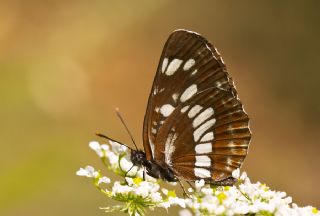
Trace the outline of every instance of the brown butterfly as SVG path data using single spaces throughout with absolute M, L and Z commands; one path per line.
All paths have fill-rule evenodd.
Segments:
M 131 149 L 131 159 L 134 165 L 145 167 L 148 174 L 153 177 L 163 179 L 170 182 L 183 180 L 190 181 L 204 179 L 206 183 L 217 185 L 232 185 L 237 181 L 232 176 L 232 171 L 241 166 L 247 154 L 251 136 L 249 125 L 249 119 L 238 96 L 232 80 L 221 57 L 216 48 L 203 37 L 197 33 L 185 30 L 176 30 L 169 37 L 164 47 L 149 98 L 144 121 L 143 134 L 144 151 Z

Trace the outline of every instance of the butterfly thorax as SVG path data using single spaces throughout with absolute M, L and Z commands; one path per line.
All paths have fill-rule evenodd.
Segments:
M 153 160 L 148 160 L 146 157 L 146 153 L 140 150 L 132 150 L 131 155 L 131 159 L 132 163 L 136 166 L 143 166 L 146 168 L 147 174 L 155 178 L 165 180 L 169 182 L 173 182 L 177 181 L 177 180 L 173 172 L 169 166 L 165 164 L 160 165 Z

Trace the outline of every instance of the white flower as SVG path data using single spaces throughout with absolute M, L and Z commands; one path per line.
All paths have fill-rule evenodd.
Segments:
M 161 189 L 161 190 L 163 194 L 168 195 L 168 190 L 164 188 Z
M 138 177 L 142 179 L 143 179 L 144 174 L 144 170 L 142 169 L 138 169 L 137 174 L 136 172 L 136 177 Z M 147 175 L 146 176 L 145 174 L 145 179 L 148 180 L 150 179 L 146 177 L 150 177 Z
M 205 184 L 205 181 L 202 179 L 200 180 L 195 181 L 195 187 L 198 192 Z
M 104 177 L 99 178 L 98 183 L 99 186 L 101 183 L 109 184 L 111 181 L 108 177 L 103 176 Z
M 155 183 L 159 180 L 150 176 L 146 173 L 145 172 L 145 177 L 146 181 Z M 137 176 L 141 178 L 143 178 L 143 176 L 144 170 L 142 169 L 140 169 Z
M 100 184 L 105 183 L 110 185 L 111 181 L 108 177 L 103 176 L 91 166 L 87 166 L 78 170 L 76 174 L 80 176 L 85 176 L 90 178 L 94 178 L 94 185 L 99 188 L 101 192 L 113 199 L 124 202 L 124 206 L 110 207 L 105 210 L 113 210 L 126 209 L 134 215 L 142 214 L 144 208 L 152 208 L 159 207 L 167 209 L 172 206 L 179 206 L 184 209 L 179 213 L 180 216 L 203 215 L 242 215 L 253 214 L 263 212 L 268 215 L 283 216 L 291 215 L 294 216 L 320 216 L 320 212 L 317 209 L 310 206 L 300 207 L 292 203 L 292 198 L 285 193 L 271 190 L 266 185 L 259 182 L 252 183 L 244 171 L 240 176 L 240 171 L 238 168 L 231 173 L 234 178 L 240 179 L 239 183 L 233 186 L 213 186 L 205 183 L 204 179 L 195 181 L 195 189 L 187 188 L 191 198 L 179 198 L 173 190 L 168 190 L 160 187 L 158 180 L 147 175 L 143 175 L 145 169 L 134 166 L 130 160 L 129 152 L 126 147 L 115 142 L 110 142 L 111 148 L 105 144 L 100 145 L 98 142 L 90 142 L 89 146 L 96 152 L 99 157 L 105 158 L 104 162 L 108 162 L 108 167 L 114 172 L 122 175 L 132 167 L 131 171 L 127 174 L 126 178 L 121 181 L 113 181 L 112 190 L 100 188 Z
M 97 142 L 95 141 L 93 141 L 89 143 L 89 147 L 96 152 L 97 155 L 101 158 L 105 156 L 105 152 L 109 150 L 109 146 L 104 144 L 102 145 L 101 145 Z
M 225 208 L 223 205 L 221 205 L 217 207 L 214 212 L 216 215 L 220 215 L 224 213 L 226 209 Z
M 232 176 L 232 177 L 238 179 L 240 176 L 240 169 L 239 168 L 234 170 L 233 169 Z
M 109 145 L 105 144 L 102 144 L 101 147 L 101 149 L 105 151 L 109 151 L 110 147 L 109 149 Z
M 181 198 L 175 197 L 169 197 L 169 198 L 168 200 L 171 205 L 173 205 L 178 204 L 180 207 L 185 208 L 186 206 L 185 200 Z
M 194 191 L 193 188 L 189 188 L 187 189 L 189 193 L 192 193 Z
M 157 183 L 144 181 L 145 182 L 143 182 L 139 185 L 144 186 L 145 183 L 149 184 L 150 190 L 151 193 L 159 191 L 160 187 L 161 186 Z
M 95 178 L 100 174 L 97 171 L 96 172 L 92 166 L 87 166 L 83 169 L 84 168 L 80 168 L 80 170 L 79 170 L 75 173 L 79 176 L 85 176 L 91 178 Z
M 95 141 L 91 141 L 90 143 L 89 141 L 89 146 L 92 150 L 96 150 L 100 149 L 100 145 L 99 142 Z
M 135 184 L 132 178 L 128 177 L 125 178 L 125 179 L 128 185 L 131 186 L 134 184 Z
M 148 196 L 150 191 L 150 187 L 149 189 L 145 184 L 144 186 L 140 186 L 135 189 L 135 194 L 144 198 Z
M 172 205 L 168 202 L 163 202 L 158 205 L 158 206 L 163 208 L 167 209 Z
M 234 210 L 233 208 L 234 213 L 241 214 L 248 214 L 249 210 L 249 206 L 248 203 L 244 202 L 239 202 L 237 203 L 233 206 Z
M 208 187 L 210 188 L 206 187 L 203 187 L 201 190 L 202 193 L 208 195 L 212 194 L 212 190 L 213 192 L 212 188 Z
M 240 179 L 245 181 L 245 180 L 249 179 L 247 177 L 247 173 L 245 172 L 243 172 L 240 177 Z
M 132 187 L 125 185 L 121 185 L 120 182 L 116 181 L 113 186 L 112 189 L 112 191 L 113 195 L 120 194 L 127 194 L 133 191 L 134 189 Z
M 127 147 L 118 143 L 113 141 L 109 141 L 110 144 L 112 148 L 112 151 L 117 154 L 125 153 L 127 151 Z
M 162 197 L 160 193 L 158 192 L 154 192 L 150 194 L 150 197 L 153 202 L 157 203 L 162 201 Z
M 106 156 L 109 160 L 110 165 L 114 166 L 118 166 L 119 156 L 114 153 L 110 151 L 108 151 L 107 153 L 106 151 Z
M 188 209 L 184 209 L 179 211 L 179 216 L 192 216 L 192 214 Z
M 121 158 L 120 162 L 120 166 L 122 170 L 126 172 L 129 171 L 127 174 L 127 176 L 131 176 L 135 175 L 138 171 L 138 167 L 137 166 L 133 166 L 133 163 L 126 157 L 122 157 L 124 158 Z

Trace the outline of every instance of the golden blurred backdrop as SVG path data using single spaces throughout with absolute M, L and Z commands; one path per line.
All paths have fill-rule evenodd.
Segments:
M 222 55 L 235 82 L 240 96 L 250 117 L 253 136 L 249 154 L 242 169 L 247 171 L 252 180 L 264 182 L 274 189 L 285 191 L 300 205 L 312 205 L 320 208 L 319 170 L 320 158 L 320 100 L 318 95 L 320 79 L 320 12 L 320 1 L 285 2 L 273 1 L 173 1 L 166 0 L 150 1 L 68 1 L 14 0 L 0 2 L 0 90 L 1 100 L 0 215 L 105 215 L 98 207 L 110 205 L 110 201 L 93 188 L 89 180 L 75 175 L 79 167 L 89 164 L 102 168 L 100 161 L 88 147 L 88 141 L 97 140 L 93 132 L 100 131 L 122 141 L 131 142 L 114 113 L 114 108 L 119 107 L 135 137 L 142 148 L 142 124 L 148 96 L 162 48 L 169 34 L 178 27 L 199 32 L 215 44 Z

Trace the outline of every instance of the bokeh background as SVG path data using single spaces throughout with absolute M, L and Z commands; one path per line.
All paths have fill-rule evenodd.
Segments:
M 150 1 L 58 1 L 15 1 L 0 1 L 0 121 L 1 146 L 0 155 L 0 215 L 84 215 L 105 215 L 98 207 L 110 205 L 110 200 L 105 199 L 90 183 L 89 179 L 77 177 L 75 173 L 79 167 L 89 164 L 102 168 L 98 158 L 88 147 L 88 141 L 97 140 L 93 132 L 100 131 L 122 141 L 131 142 L 114 113 L 114 108 L 119 107 L 140 146 L 142 147 L 142 125 L 147 99 L 163 45 L 171 32 L 179 27 L 199 32 L 215 44 L 222 55 L 235 82 L 240 96 L 251 119 L 253 137 L 249 154 L 242 169 L 247 171 L 252 180 L 264 182 L 274 189 L 285 191 L 300 205 L 312 205 L 320 208 L 319 170 L 320 160 L 320 100 L 319 96 L 320 84 L 320 1 L 283 2 L 273 1 L 172 1 L 168 0 Z

